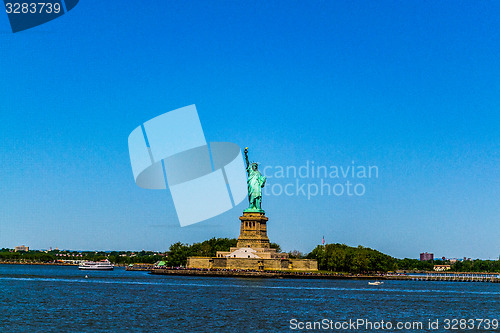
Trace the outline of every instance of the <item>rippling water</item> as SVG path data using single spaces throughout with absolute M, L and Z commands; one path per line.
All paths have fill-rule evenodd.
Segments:
M 417 281 L 387 281 L 380 287 L 369 286 L 364 280 L 247 279 L 240 278 L 180 277 L 150 275 L 145 272 L 128 272 L 121 268 L 109 272 L 79 271 L 76 267 L 12 265 L 0 265 L 0 332 L 107 332 L 111 331 L 162 332 L 286 332 L 291 331 L 290 320 L 295 319 L 299 322 L 329 320 L 336 322 L 363 319 L 373 322 L 387 321 L 398 322 L 422 322 L 425 330 L 429 320 L 440 320 L 440 332 L 445 318 L 499 318 L 500 284 L 486 283 L 431 282 Z

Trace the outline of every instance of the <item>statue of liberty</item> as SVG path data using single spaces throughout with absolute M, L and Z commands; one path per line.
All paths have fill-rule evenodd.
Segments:
M 248 154 L 248 147 L 246 147 L 244 151 L 245 155 L 245 159 L 247 168 L 247 175 L 248 177 L 247 182 L 248 188 L 249 208 L 243 212 L 264 212 L 261 207 L 262 197 L 262 192 L 261 188 L 265 186 L 266 177 L 261 175 L 260 171 L 258 169 L 258 163 L 255 162 L 249 163 Z

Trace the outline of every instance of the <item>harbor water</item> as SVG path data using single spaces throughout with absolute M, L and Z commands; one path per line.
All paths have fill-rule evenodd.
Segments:
M 498 327 L 494 329 L 495 319 L 498 326 L 500 307 L 500 283 L 463 283 L 440 281 L 386 281 L 378 286 L 369 285 L 367 280 L 278 279 L 171 276 L 153 275 L 143 272 L 116 268 L 112 271 L 80 271 L 73 266 L 17 265 L 0 265 L 0 332 L 265 332 L 330 331 L 335 332 L 374 331 L 439 332 L 446 331 L 446 323 L 451 327 L 455 320 L 460 332 L 460 320 L 474 319 L 474 332 L 489 332 L 500 331 Z M 490 320 L 490 325 L 487 330 L 484 320 L 479 328 L 476 319 Z M 392 329 L 380 329 L 380 323 L 391 324 Z M 354 329 L 353 322 L 366 324 Z M 400 324 L 401 330 L 395 328 Z

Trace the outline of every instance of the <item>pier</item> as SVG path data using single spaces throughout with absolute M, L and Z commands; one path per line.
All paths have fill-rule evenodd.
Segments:
M 410 275 L 400 276 L 388 276 L 387 279 L 396 280 L 403 280 L 426 281 L 435 281 L 458 282 L 483 282 L 500 283 L 500 274 L 496 273 L 428 273 L 424 275 L 414 276 Z

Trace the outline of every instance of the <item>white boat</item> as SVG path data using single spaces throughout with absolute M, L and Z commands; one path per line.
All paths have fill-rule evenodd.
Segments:
M 380 281 L 377 281 L 373 282 L 368 282 L 369 285 L 373 285 L 377 286 L 382 284 L 385 283 Z
M 95 262 L 89 261 L 85 262 L 79 266 L 80 271 L 81 270 L 113 270 L 115 266 L 111 264 L 109 260 L 101 260 L 103 261 Z

